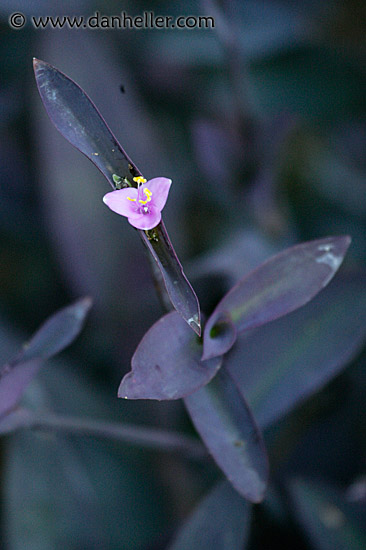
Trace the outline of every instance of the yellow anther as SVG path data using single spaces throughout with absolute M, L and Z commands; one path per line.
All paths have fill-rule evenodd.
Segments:
M 146 188 L 142 190 L 147 198 L 146 200 L 139 200 L 139 204 L 140 203 L 144 205 L 151 201 L 152 199 L 152 192 L 148 189 Z
M 128 197 L 127 196 L 127 200 L 134 202 L 137 200 L 132 198 Z
M 147 181 L 144 177 L 140 176 L 138 176 L 133 178 L 133 181 L 139 184 L 142 184 L 147 182 Z

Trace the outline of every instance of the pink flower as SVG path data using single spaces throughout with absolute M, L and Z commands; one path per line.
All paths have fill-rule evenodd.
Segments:
M 110 209 L 119 214 L 127 217 L 130 224 L 135 227 L 142 230 L 148 230 L 157 226 L 161 220 L 161 212 L 166 203 L 172 181 L 169 178 L 159 177 L 146 181 L 141 175 L 133 180 L 138 183 L 138 188 L 129 187 L 121 189 L 108 193 L 103 197 L 103 201 Z

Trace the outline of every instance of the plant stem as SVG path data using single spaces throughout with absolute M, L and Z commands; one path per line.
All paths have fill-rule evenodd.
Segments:
M 28 409 L 24 409 L 17 412 L 21 414 L 22 421 L 17 424 L 17 429 L 22 428 L 70 433 L 85 436 L 100 438 L 106 438 L 136 446 L 155 450 L 178 453 L 190 459 L 199 460 L 207 459 L 208 455 L 207 451 L 201 443 L 193 438 L 177 432 L 114 422 L 108 422 L 77 417 L 64 416 L 51 414 L 47 412 L 44 413 L 34 412 Z

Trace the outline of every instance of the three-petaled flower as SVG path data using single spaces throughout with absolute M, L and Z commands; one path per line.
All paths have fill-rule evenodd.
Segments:
M 172 181 L 168 178 L 160 177 L 154 178 L 148 181 L 141 176 L 134 177 L 134 181 L 138 184 L 138 188 L 130 187 L 116 190 L 106 194 L 103 198 L 103 202 L 113 211 L 128 218 L 129 223 L 136 228 L 143 230 L 148 230 L 157 226 L 161 220 L 161 212 L 166 203 Z

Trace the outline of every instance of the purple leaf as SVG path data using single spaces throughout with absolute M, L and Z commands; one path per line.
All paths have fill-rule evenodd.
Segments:
M 350 275 L 346 276 L 339 275 L 321 294 L 303 308 L 291 314 L 243 335 L 225 358 L 226 367 L 248 400 L 257 421 L 262 428 L 271 424 L 313 393 L 317 391 L 341 371 L 360 349 L 366 337 L 366 276 L 364 272 L 361 276 Z
M 17 405 L 30 381 L 35 377 L 42 365 L 42 361 L 39 359 L 32 360 L 18 363 L 8 369 L 6 364 L 2 369 L 0 375 L 0 418 L 6 415 Z
M 199 337 L 201 334 L 201 318 L 199 302 L 195 293 L 184 273 L 183 268 L 175 252 L 162 220 L 157 227 L 150 231 L 140 232 L 142 238 L 145 245 L 150 252 L 156 263 L 159 269 L 170 300 L 176 310 L 194 331 Z
M 141 174 L 138 169 L 124 151 L 108 127 L 93 103 L 81 88 L 73 81 L 54 67 L 42 61 L 35 59 L 34 64 L 35 75 L 40 95 L 50 118 L 62 135 L 91 160 L 104 175 L 114 189 L 118 180 L 121 187 L 134 185 L 132 178 Z M 153 257 L 160 271 L 170 299 L 174 307 L 197 334 L 201 334 L 200 310 L 197 297 L 185 275 L 171 243 L 162 221 L 156 228 L 146 231 L 139 231 L 141 238 Z
M 223 362 L 221 357 L 206 361 L 201 361 L 202 345 L 196 336 L 178 314 L 174 311 L 166 315 L 153 325 L 143 338 L 132 358 L 132 371 L 124 377 L 119 387 L 118 396 L 122 398 L 133 399 L 150 399 L 165 400 L 178 399 L 195 391 L 209 382 L 217 372 Z
M 86 316 L 91 306 L 92 302 L 90 298 L 84 298 L 58 311 L 45 322 L 13 360 L 3 366 L 0 372 L 0 417 L 14 408 L 21 398 L 27 385 L 36 374 L 42 365 L 42 361 L 48 359 L 61 351 L 75 339 L 80 332 L 84 324 Z
M 15 358 L 14 362 L 18 363 L 35 359 L 48 359 L 61 351 L 74 341 L 82 329 L 87 315 L 92 305 L 92 301 L 90 297 L 85 297 L 68 306 L 61 309 L 47 319 L 44 323 L 26 344 L 20 354 Z
M 94 104 L 81 88 L 72 80 L 57 69 L 44 61 L 34 59 L 33 63 L 36 80 L 39 92 L 45 107 L 50 118 L 61 134 L 73 145 L 89 158 L 105 176 L 114 189 L 113 174 L 127 178 L 139 175 L 139 171 L 124 151 L 110 130 Z
M 216 308 L 206 324 L 204 335 L 204 350 L 203 359 L 208 359 L 227 352 L 233 345 L 237 337 L 237 333 L 262 325 L 289 313 L 305 304 L 327 285 L 338 269 L 343 260 L 351 240 L 347 235 L 339 237 L 329 237 L 301 244 L 290 248 L 273 257 L 246 276 L 226 294 Z
M 263 498 L 267 484 L 268 472 L 268 463 L 265 449 L 260 432 L 255 422 L 242 394 L 229 374 L 223 368 L 210 383 L 184 399 L 186 407 L 197 430 L 211 454 L 230 482 L 243 497 L 253 502 L 260 502 Z
M 190 550 L 196 548 L 203 550 L 224 550 L 243 549 L 249 534 L 250 518 L 250 506 L 232 487 L 227 481 L 218 483 L 214 488 L 199 504 L 180 530 L 168 550 Z

